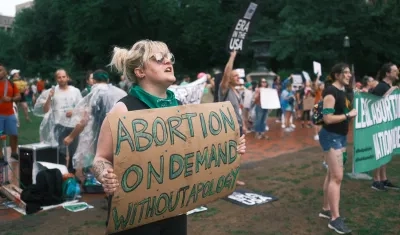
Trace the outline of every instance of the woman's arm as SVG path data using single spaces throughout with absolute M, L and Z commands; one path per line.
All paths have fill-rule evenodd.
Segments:
M 224 95 L 226 91 L 229 87 L 230 78 L 232 73 L 234 61 L 237 53 L 236 51 L 232 51 L 230 55 L 230 57 L 226 65 L 221 83 L 222 94 L 223 93 Z
M 323 119 L 325 124 L 333 124 L 342 122 L 346 120 L 347 118 L 348 117 L 344 114 L 336 115 L 334 113 L 335 99 L 333 95 L 326 95 L 323 100 L 323 114 L 324 112 Z
M 103 183 L 103 178 L 104 174 L 106 174 L 108 169 L 113 168 L 113 142 L 110 125 L 109 126 L 108 117 L 106 117 L 103 122 L 100 130 L 97 147 L 96 155 L 94 159 L 93 168 L 93 172 L 96 178 L 99 182 Z M 119 102 L 111 109 L 110 113 L 123 113 L 128 111 L 124 103 Z

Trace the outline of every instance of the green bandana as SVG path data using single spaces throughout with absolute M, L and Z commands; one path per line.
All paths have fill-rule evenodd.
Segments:
M 89 93 L 90 93 L 92 86 L 88 85 L 87 84 L 86 89 L 88 92 Z
M 167 98 L 160 98 L 152 95 L 143 90 L 140 86 L 136 85 L 137 86 L 132 86 L 129 91 L 129 95 L 136 97 L 147 105 L 151 108 L 158 108 L 169 107 L 178 106 L 178 102 L 173 92 L 169 90 L 167 90 L 166 95 L 167 93 Z

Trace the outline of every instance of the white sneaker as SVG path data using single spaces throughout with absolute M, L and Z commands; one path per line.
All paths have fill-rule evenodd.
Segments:
M 284 131 L 287 132 L 292 132 L 294 130 L 292 128 L 288 127 L 289 128 L 285 128 Z
M 265 131 L 269 131 L 269 127 L 267 126 L 266 125 Z
M 291 128 L 295 128 L 297 127 L 293 124 L 291 124 L 290 126 Z
M 283 124 L 281 125 L 282 129 L 286 128 L 287 127 Z
M 315 135 L 314 138 L 314 140 L 318 141 L 319 139 L 319 135 Z

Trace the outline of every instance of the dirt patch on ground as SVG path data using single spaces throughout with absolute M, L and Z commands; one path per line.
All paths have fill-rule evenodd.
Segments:
M 209 211 L 189 216 L 188 234 L 205 235 L 246 234 L 250 235 L 309 234 L 333 234 L 327 227 L 327 220 L 318 218 L 318 213 L 321 208 L 322 196 L 322 186 L 325 170 L 322 166 L 322 155 L 319 148 L 311 148 L 302 151 L 265 160 L 261 162 L 247 164 L 242 167 L 240 179 L 246 182 L 245 188 L 258 192 L 263 192 L 278 197 L 280 201 L 253 207 L 240 207 L 224 200 L 220 200 L 208 205 Z M 382 193 L 373 191 L 370 187 L 370 181 L 354 180 L 346 178 L 343 183 L 342 188 L 341 212 L 349 226 L 354 230 L 353 234 L 381 235 L 386 234 L 400 234 L 400 192 L 392 191 Z M 16 235 L 71 234 L 103 234 L 106 214 L 104 199 L 94 199 L 88 202 L 96 207 L 85 212 L 72 213 L 59 209 L 30 216 L 10 222 L 3 223 L 0 221 L 1 234 Z M 400 165 L 400 158 L 394 158 L 390 165 L 388 174 L 394 183 L 400 183 L 399 169 Z M 350 160 L 345 171 L 351 171 Z

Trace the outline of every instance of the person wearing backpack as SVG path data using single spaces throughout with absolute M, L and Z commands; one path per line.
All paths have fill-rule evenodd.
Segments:
M 343 177 L 344 168 L 347 158 L 347 136 L 349 129 L 350 120 L 357 115 L 357 111 L 353 109 L 351 103 L 346 94 L 346 88 L 349 84 L 352 76 L 349 66 L 343 63 L 334 65 L 330 74 L 330 78 L 333 82 L 331 86 L 326 87 L 323 93 L 323 106 L 322 110 L 323 118 L 323 122 L 321 130 L 319 133 L 319 141 L 324 153 L 325 160 L 328 166 L 327 172 L 323 187 L 324 197 L 322 210 L 319 214 L 319 217 L 329 219 L 328 227 L 340 234 L 348 234 L 352 232 L 346 225 L 339 212 L 340 190 Z
M 7 80 L 7 71 L 4 65 L 0 64 L 0 135 L 4 134 L 9 136 L 10 140 L 11 152 L 11 157 L 18 159 L 17 149 L 18 143 L 18 127 L 17 129 L 18 122 L 16 116 L 14 112 L 13 103 L 20 100 L 20 93 L 16 85 L 11 81 Z M 5 159 L 3 155 L 3 151 L 0 151 L 0 165 L 6 165 Z

